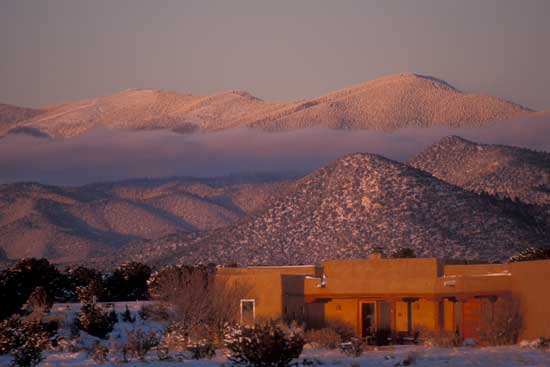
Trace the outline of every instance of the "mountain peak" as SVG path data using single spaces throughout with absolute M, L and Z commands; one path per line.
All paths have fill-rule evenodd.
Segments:
M 442 79 L 433 76 L 420 74 L 411 72 L 405 72 L 401 73 L 397 73 L 386 75 L 370 81 L 362 83 L 366 85 L 371 84 L 387 83 L 404 84 L 417 84 L 421 85 L 425 87 L 433 87 L 445 89 L 454 91 L 459 93 L 459 90 L 446 81 Z

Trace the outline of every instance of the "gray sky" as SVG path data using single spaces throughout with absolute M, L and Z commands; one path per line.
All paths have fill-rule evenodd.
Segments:
M 287 100 L 310 97 L 386 74 L 409 71 L 441 77 L 462 90 L 496 95 L 539 110 L 550 109 L 550 0 L 521 0 L 327 1 L 233 1 L 47 0 L 0 0 L 0 102 L 34 106 L 107 94 L 127 88 L 160 88 L 196 94 L 207 94 L 230 89 L 244 89 L 263 99 Z

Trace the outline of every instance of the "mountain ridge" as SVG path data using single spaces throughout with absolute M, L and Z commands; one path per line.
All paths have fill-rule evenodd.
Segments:
M 432 145 L 409 161 L 410 165 L 427 172 L 444 181 L 475 192 L 486 192 L 492 195 L 500 195 L 513 199 L 518 199 L 528 204 L 541 205 L 550 205 L 550 153 L 522 148 L 503 145 L 477 143 L 458 136 L 449 136 Z
M 250 177 L 246 179 L 232 178 L 201 179 L 189 178 L 174 178 L 143 180 L 136 179 L 117 182 L 92 184 L 78 187 L 62 187 L 30 183 L 0 184 L 0 246 L 10 258 L 33 257 L 46 257 L 55 262 L 64 263 L 82 261 L 90 257 L 108 255 L 122 245 L 131 241 L 156 238 L 177 232 L 192 232 L 212 229 L 229 224 L 241 217 L 259 209 L 270 195 L 276 195 L 286 185 L 286 179 L 273 177 Z
M 206 96 L 198 96 L 155 89 L 129 89 L 111 95 L 55 105 L 43 109 L 36 115 L 0 128 L 0 135 L 5 135 L 15 128 L 34 129 L 55 138 L 67 138 L 77 136 L 100 124 L 110 128 L 135 130 L 165 128 L 183 132 L 202 131 L 215 131 L 240 127 L 248 127 L 271 131 L 293 130 L 311 127 L 323 127 L 335 129 L 366 129 L 390 131 L 406 127 L 429 127 L 433 126 L 470 127 L 482 126 L 491 121 L 508 119 L 523 113 L 532 113 L 531 109 L 495 97 L 464 93 L 442 80 L 435 77 L 411 73 L 400 73 L 386 76 L 340 89 L 321 96 L 288 102 L 274 102 L 261 100 L 247 91 L 231 90 Z
M 412 247 L 418 256 L 491 261 L 504 260 L 519 250 L 531 245 L 548 245 L 546 228 L 513 203 L 504 203 L 489 196 L 478 195 L 442 181 L 423 171 L 373 154 L 356 154 L 345 156 L 288 186 L 286 195 L 275 198 L 267 204 L 263 211 L 252 216 L 244 217 L 228 227 L 216 229 L 191 240 L 176 234 L 146 243 L 147 252 L 156 254 L 156 259 L 140 256 L 139 245 L 134 243 L 131 251 L 134 259 L 160 265 L 175 263 L 204 263 L 252 265 L 290 265 L 318 263 L 326 258 L 363 258 L 374 248 L 382 248 L 387 254 L 402 247 Z M 121 258 L 126 254 L 122 248 Z

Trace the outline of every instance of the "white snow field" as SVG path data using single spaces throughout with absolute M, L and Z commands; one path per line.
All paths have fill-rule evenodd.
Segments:
M 305 346 L 304 351 L 297 361 L 297 366 L 339 366 L 343 367 L 402 366 L 434 367 L 443 366 L 455 367 L 472 366 L 503 367 L 530 366 L 550 366 L 550 349 L 537 349 L 535 341 L 522 341 L 519 345 L 496 347 L 475 347 L 441 348 L 411 345 L 380 347 L 372 347 L 357 358 L 346 356 L 338 350 L 329 350 Z M 229 367 L 230 363 L 225 355 L 226 350 L 219 349 L 212 360 L 191 360 L 186 352 L 175 352 L 170 354 L 170 359 L 160 361 L 156 351 L 150 351 L 144 361 L 130 359 L 128 363 L 122 362 L 120 355 L 108 355 L 108 361 L 101 366 L 149 367 L 192 366 L 202 367 L 219 366 Z M 138 316 L 138 311 L 149 302 L 121 302 L 113 305 L 120 315 L 127 305 L 136 319 L 135 323 L 117 322 L 109 339 L 101 342 L 107 347 L 111 344 L 126 341 L 127 337 L 126 330 L 139 329 L 146 331 L 162 331 L 166 325 L 150 320 L 141 320 Z M 74 353 L 50 350 L 43 353 L 44 359 L 37 367 L 63 367 L 94 366 L 98 365 L 88 353 L 84 351 Z M 52 307 L 51 314 L 65 319 L 65 328 L 60 329 L 59 334 L 68 338 L 70 332 L 68 326 L 80 308 L 80 304 L 56 304 Z M 81 331 L 78 346 L 89 347 L 98 339 Z M 0 359 L 0 367 L 8 367 L 11 363 L 11 355 L 2 355 Z
M 501 367 L 532 366 L 550 366 L 550 351 L 517 346 L 471 348 L 473 347 L 451 348 L 431 348 L 420 346 L 396 346 L 379 348 L 377 350 L 367 351 L 360 357 L 356 358 L 346 356 L 335 350 L 311 349 L 305 349 L 298 361 L 300 366 L 333 366 L 352 367 L 389 366 L 403 366 L 408 365 L 406 360 L 412 360 L 411 366 L 426 367 L 447 366 L 451 367 L 474 366 Z M 213 360 L 179 360 L 159 361 L 155 353 L 150 352 L 145 361 L 132 361 L 125 363 L 109 361 L 102 366 L 125 366 L 129 367 L 140 366 L 147 367 L 167 366 L 192 366 L 203 367 L 229 365 L 223 351 L 219 350 Z M 69 353 L 45 352 L 46 359 L 40 363 L 38 367 L 59 367 L 94 366 L 98 365 L 85 352 L 75 353 Z M 0 356 L 0 366 L 10 366 L 10 356 Z

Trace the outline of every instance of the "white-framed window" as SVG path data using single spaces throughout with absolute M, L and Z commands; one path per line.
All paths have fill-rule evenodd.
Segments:
M 241 325 L 242 324 L 249 325 L 254 324 L 255 320 L 255 299 L 241 299 L 240 304 Z

